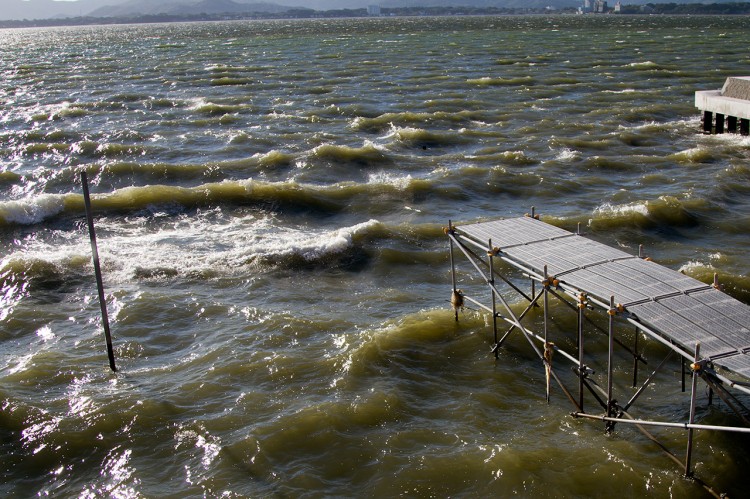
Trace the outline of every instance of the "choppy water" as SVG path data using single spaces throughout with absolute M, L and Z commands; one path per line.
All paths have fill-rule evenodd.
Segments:
M 288 21 L 17 30 L 0 31 L 0 158 L 0 491 L 5 496 L 155 497 L 360 496 L 610 496 L 701 497 L 704 492 L 637 431 L 625 427 L 606 437 L 600 424 L 569 419 L 570 404 L 558 390 L 545 404 L 543 368 L 520 336 L 508 342 L 497 363 L 489 353 L 491 331 L 483 314 L 467 309 L 457 325 L 449 308 L 450 272 L 442 225 L 521 215 L 535 205 L 545 220 L 572 230 L 579 221 L 593 238 L 635 252 L 642 242 L 655 260 L 708 282 L 716 271 L 730 295 L 750 302 L 747 254 L 750 223 L 750 138 L 736 135 L 702 136 L 693 91 L 720 87 L 726 77 L 748 74 L 748 17 L 537 17 Z M 747 437 L 697 432 L 695 472 L 718 491 L 740 496 L 748 485 Z M 108 371 L 78 172 L 89 174 L 119 373 Z M 688 408 L 675 363 L 648 393 L 638 416 L 683 420 Z M 699 416 L 704 423 L 737 424 L 720 403 L 708 408 L 702 395 Z M 653 430 L 681 457 L 685 434 Z M 558 337 L 576 327 L 569 313 L 554 311 Z M 616 368 L 627 391 L 632 361 L 620 354 Z M 657 344 L 643 346 L 652 367 L 666 352 Z

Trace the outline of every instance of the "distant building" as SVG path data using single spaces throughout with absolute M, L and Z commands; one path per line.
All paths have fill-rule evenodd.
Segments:
M 380 5 L 368 5 L 367 10 L 368 15 L 371 16 L 380 16 L 381 14 L 381 10 Z
M 621 13 L 621 8 L 622 6 L 620 1 L 618 0 L 615 4 L 614 8 L 614 12 L 617 13 Z
M 606 0 L 583 0 L 582 6 L 578 8 L 578 13 L 582 14 L 591 13 L 605 13 L 609 12 L 608 5 Z M 615 8 L 617 9 L 617 5 Z

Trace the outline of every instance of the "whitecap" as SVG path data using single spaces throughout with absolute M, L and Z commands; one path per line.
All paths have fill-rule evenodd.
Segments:
M 643 61 L 639 62 L 633 62 L 626 65 L 627 66 L 640 69 L 649 69 L 658 67 L 658 66 L 655 62 L 651 61 Z
M 634 203 L 619 205 L 614 205 L 610 203 L 605 203 L 594 210 L 594 215 L 598 216 L 609 217 L 633 214 L 638 214 L 646 216 L 650 213 L 646 202 L 636 202 Z
M 35 224 L 60 213 L 64 210 L 65 200 L 64 195 L 47 194 L 43 194 L 35 197 L 18 200 L 0 202 L 0 220 L 10 223 L 29 225 Z
M 714 269 L 712 265 L 697 261 L 691 260 L 684 264 L 678 269 L 681 273 L 689 275 L 696 271 L 705 270 L 709 270 Z
M 568 148 L 564 148 L 558 152 L 555 159 L 559 161 L 570 161 L 576 159 L 580 157 L 579 151 L 573 150 Z
M 406 190 L 409 186 L 412 180 L 412 175 L 400 175 L 389 172 L 382 171 L 374 173 L 368 175 L 368 184 L 387 185 L 395 187 L 401 190 Z

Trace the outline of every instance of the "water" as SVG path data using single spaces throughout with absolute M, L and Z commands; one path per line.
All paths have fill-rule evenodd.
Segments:
M 558 388 L 545 404 L 543 368 L 522 337 L 511 337 L 497 362 L 489 352 L 491 332 L 484 314 L 467 309 L 456 325 L 449 306 L 450 271 L 443 225 L 521 215 L 535 205 L 545 221 L 573 230 L 579 221 L 591 237 L 634 253 L 640 243 L 656 261 L 708 283 L 717 272 L 728 293 L 748 304 L 747 232 L 750 227 L 750 139 L 736 135 L 702 136 L 693 91 L 720 88 L 727 76 L 744 75 L 750 61 L 745 44 L 750 19 L 743 17 L 532 17 L 280 21 L 8 30 L 1 32 L 0 145 L 0 377 L 0 491 L 6 496 L 152 497 L 445 496 L 605 497 L 615 490 L 623 496 L 702 497 L 705 492 L 636 430 L 620 426 L 608 437 L 599 424 L 569 418 L 571 407 Z M 698 431 L 694 459 L 696 474 L 718 491 L 740 496 L 748 484 L 747 437 Z M 79 179 L 81 169 L 89 174 L 118 372 L 108 372 Z M 632 411 L 639 417 L 685 421 L 688 397 L 679 392 L 679 366 L 674 362 Z M 698 419 L 712 424 L 739 424 L 720 402 L 709 408 L 701 392 Z M 555 336 L 562 345 L 576 324 L 565 310 L 555 308 Z M 684 453 L 684 432 L 653 430 L 677 455 Z M 632 360 L 618 352 L 618 386 L 628 394 Z M 648 340 L 641 345 L 652 369 L 667 352 Z M 592 347 L 592 363 L 604 351 Z

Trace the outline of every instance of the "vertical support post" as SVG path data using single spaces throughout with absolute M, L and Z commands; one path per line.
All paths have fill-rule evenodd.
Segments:
M 449 247 L 450 257 L 451 271 L 452 285 L 453 291 L 456 291 L 456 287 L 455 266 L 454 259 L 453 240 L 449 237 Z M 450 219 L 449 221 L 447 233 L 449 235 L 452 233 L 452 223 Z
M 686 390 L 686 383 L 685 378 L 686 374 L 685 365 L 685 360 L 682 356 L 680 359 L 681 369 L 681 391 L 683 394 Z
M 638 342 L 640 333 L 638 328 L 636 327 L 635 331 L 634 350 L 634 355 L 633 378 L 633 388 L 637 387 L 638 381 L 638 365 L 639 361 Z
M 689 420 L 689 424 L 694 424 L 697 392 L 697 379 L 699 375 L 699 372 L 702 367 L 699 363 L 700 355 L 700 342 L 696 343 L 694 362 L 691 366 L 692 374 L 692 381 L 691 398 Z M 692 475 L 691 468 L 692 449 L 693 439 L 693 428 L 688 428 L 688 440 L 685 464 L 685 476 L 688 477 Z
M 494 251 L 491 239 L 488 242 L 488 251 L 489 277 L 488 284 L 490 284 L 490 289 L 492 297 L 493 334 L 494 342 L 493 349 L 495 353 L 495 359 L 499 358 L 498 338 L 497 321 L 496 298 L 494 288 L 494 265 L 493 267 Z
M 452 288 L 451 303 L 454 309 L 455 317 L 455 321 L 458 322 L 459 304 L 455 302 L 459 295 L 457 291 L 456 284 L 455 266 L 454 257 L 453 240 L 451 236 L 453 233 L 452 221 L 449 219 L 448 227 L 445 231 L 449 238 L 449 247 L 451 270 Z
M 549 287 L 551 283 L 551 279 L 548 273 L 548 266 L 544 264 L 543 272 L 544 276 L 543 285 L 544 329 L 543 360 L 545 370 L 546 386 L 546 400 L 548 404 L 550 400 L 551 370 L 552 368 L 551 363 L 554 352 L 554 344 L 548 341 L 548 319 L 549 313 L 548 309 L 549 303 L 548 299 L 549 293 Z
M 737 127 L 738 121 L 737 117 L 733 116 L 728 116 L 727 119 L 727 131 L 730 133 L 737 133 Z
M 610 296 L 610 308 L 608 312 L 609 339 L 608 342 L 608 367 L 607 390 L 607 417 L 612 417 L 613 407 L 613 400 L 612 396 L 613 388 L 613 360 L 614 338 L 614 317 L 616 312 L 614 296 Z
M 740 134 L 744 136 L 750 135 L 750 119 L 747 119 L 743 118 L 741 119 L 740 120 Z
M 725 115 L 720 113 L 716 113 L 715 133 L 719 134 L 723 134 L 724 132 Z
M 548 269 L 547 265 L 544 265 L 543 274 L 544 272 L 543 293 L 543 306 L 544 310 L 543 317 L 544 339 L 545 345 L 548 341 L 548 296 L 549 280 Z
M 544 264 L 544 288 L 543 292 L 544 318 L 544 343 L 543 358 L 545 366 L 546 382 L 546 400 L 549 405 L 550 398 L 550 389 L 552 370 L 552 359 L 554 352 L 554 344 L 548 340 L 549 325 L 548 324 L 549 310 L 549 288 L 552 284 L 553 278 L 548 275 L 548 266 Z M 570 395 L 567 396 L 575 403 Z
M 580 412 L 584 412 L 584 377 L 585 373 L 584 360 L 584 343 L 583 334 L 584 312 L 586 305 L 585 295 L 581 294 L 579 297 L 578 314 L 578 347 L 579 375 L 579 408 Z
M 110 367 L 112 371 L 117 371 L 115 361 L 110 330 L 102 277 L 96 239 L 87 176 L 86 171 L 81 171 L 80 175 L 82 183 L 84 202 L 92 251 L 92 257 L 97 285 L 103 325 Z
M 712 129 L 713 113 L 710 111 L 704 111 L 702 121 L 702 128 L 703 132 L 708 134 L 712 133 Z

